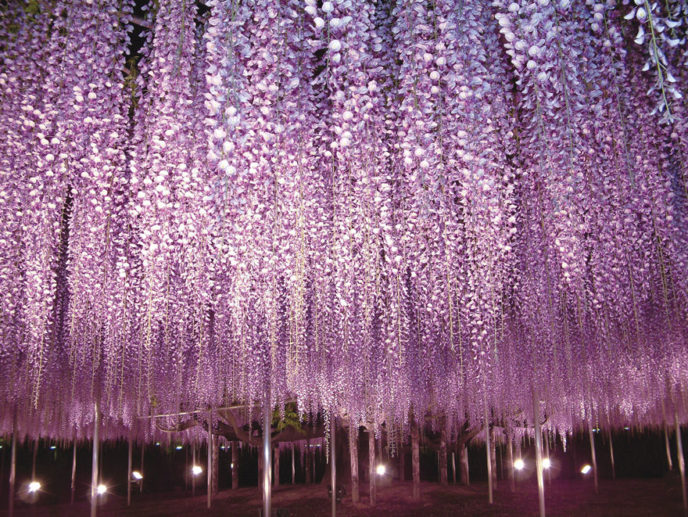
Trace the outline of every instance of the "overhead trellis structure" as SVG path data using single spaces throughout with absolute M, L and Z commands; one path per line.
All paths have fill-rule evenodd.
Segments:
M 142 9 L 131 0 L 14 1 L 0 7 L 0 372 L 0 432 L 68 439 L 90 437 L 96 407 L 101 408 L 102 436 L 152 440 L 161 432 L 150 415 L 201 411 L 238 404 L 281 406 L 295 399 L 299 412 L 320 412 L 327 430 L 335 418 L 410 432 L 409 415 L 435 415 L 454 428 L 518 414 L 564 432 L 578 425 L 660 425 L 666 412 L 685 422 L 688 367 L 688 113 L 686 104 L 688 7 L 683 0 L 618 2 L 436 0 L 429 2 L 213 0 L 202 3 L 162 0 Z

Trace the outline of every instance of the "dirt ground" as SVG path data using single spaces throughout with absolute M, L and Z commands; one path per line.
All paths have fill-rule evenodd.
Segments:
M 369 506 L 366 486 L 362 486 L 362 503 L 354 507 L 349 495 L 337 506 L 337 515 L 343 517 L 397 516 L 401 517 L 488 516 L 524 516 L 537 515 L 537 492 L 534 483 L 520 483 L 512 494 L 507 483 L 500 481 L 493 505 L 488 505 L 486 484 L 478 484 L 468 487 L 451 485 L 446 488 L 434 483 L 421 483 L 421 502 L 411 500 L 411 483 L 396 482 L 378 489 L 378 501 L 374 508 Z M 591 482 L 584 480 L 554 480 L 546 488 L 547 516 L 599 516 L 638 517 L 681 516 L 682 512 L 680 482 L 677 477 L 668 476 L 664 478 L 607 480 L 601 481 L 599 495 L 595 494 Z M 205 495 L 190 496 L 177 493 L 146 495 L 135 494 L 131 508 L 126 508 L 125 499 L 112 495 L 99 508 L 98 515 L 104 517 L 157 516 L 210 516 L 259 517 L 260 495 L 256 487 L 221 491 L 214 500 L 212 509 L 207 511 Z M 273 510 L 287 509 L 289 517 L 324 517 L 330 515 L 330 504 L 326 487 L 320 485 L 286 485 L 273 491 Z M 82 501 L 72 505 L 27 506 L 23 503 L 18 504 L 15 513 L 18 517 L 88 516 L 89 512 L 88 502 Z

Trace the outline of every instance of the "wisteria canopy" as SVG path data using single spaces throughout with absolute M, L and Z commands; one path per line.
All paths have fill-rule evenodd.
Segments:
M 558 429 L 569 430 L 579 422 L 656 425 L 669 410 L 685 417 L 688 370 L 688 1 L 480 0 L 160 0 L 143 9 L 132 0 L 10 1 L 0 6 L 0 430 L 10 432 L 16 414 L 20 432 L 58 437 L 90 436 L 96 401 L 112 435 L 132 429 L 151 439 L 157 431 L 146 415 L 245 404 L 297 402 L 299 411 L 347 417 L 356 422 L 407 429 L 410 415 L 442 415 L 449 422 L 475 422 L 519 413 L 532 422 L 534 406 Z M 135 20 L 140 49 L 132 52 Z

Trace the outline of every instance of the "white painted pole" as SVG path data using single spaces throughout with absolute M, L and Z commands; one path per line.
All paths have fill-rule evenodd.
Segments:
M 13 423 L 11 459 L 9 479 L 9 506 L 8 513 L 9 517 L 14 517 L 14 511 L 15 488 L 16 478 L 16 459 L 17 437 L 17 411 L 15 405 Z
M 615 460 L 613 444 L 612 431 L 610 426 L 608 433 L 610 456 L 610 457 L 612 472 L 612 479 L 616 479 L 615 466 Z
M 293 441 L 291 445 L 291 479 L 292 484 L 295 484 L 295 474 L 296 476 L 295 467 L 295 446 Z
M 489 504 L 493 504 L 493 480 L 491 454 L 491 446 L 490 427 L 489 423 L 487 403 L 485 398 L 484 405 L 484 417 L 485 425 L 486 447 L 487 472 L 488 478 L 488 498 Z
M 598 476 L 598 470 L 597 466 L 595 444 L 594 440 L 593 425 L 591 420 L 588 427 L 589 431 L 589 436 L 591 451 L 591 458 L 593 466 L 594 489 L 595 493 L 599 493 Z
M 71 474 L 71 504 L 74 504 L 75 494 L 76 466 L 77 452 L 77 448 L 76 431 L 74 432 L 73 449 L 72 467 Z
M 213 446 L 212 423 L 212 416 L 213 418 L 212 411 L 209 414 L 208 429 L 207 452 L 207 508 L 210 509 L 212 501 L 212 454 Z
M 128 442 L 128 458 L 127 481 L 127 506 L 131 506 L 131 500 L 132 478 L 132 474 L 133 456 L 132 458 L 133 450 L 133 446 L 132 437 L 130 431 Z
M 98 493 L 97 495 L 98 477 L 98 466 L 99 430 L 99 408 L 97 402 L 95 405 L 93 438 L 92 466 L 91 487 L 90 517 L 96 517 L 97 513 L 97 501 Z
M 544 487 L 543 468 L 542 445 L 542 438 L 540 425 L 539 402 L 537 395 L 534 392 L 533 397 L 534 423 L 535 435 L 536 461 L 536 472 L 538 489 L 539 511 L 539 517 L 545 517 L 545 500 Z
M 331 487 L 332 491 L 331 512 L 332 517 L 336 517 L 336 497 L 337 493 L 336 488 L 336 455 L 335 450 L 336 446 L 335 442 L 336 426 L 336 417 L 332 417 L 330 420 L 330 433 L 331 469 Z
M 269 391 L 264 404 L 263 444 L 263 517 L 271 517 L 271 487 L 272 483 L 271 474 L 271 428 L 272 414 L 270 404 Z
M 685 463 L 683 452 L 679 419 L 678 418 L 678 414 L 675 410 L 674 415 L 675 427 L 677 446 L 677 461 L 680 474 L 681 482 L 683 504 L 684 516 L 688 516 L 688 497 L 686 484 Z

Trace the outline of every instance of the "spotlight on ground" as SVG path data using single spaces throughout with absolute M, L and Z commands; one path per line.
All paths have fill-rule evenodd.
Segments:
M 132 472 L 132 478 L 137 481 L 139 481 L 143 479 L 143 476 L 139 471 L 135 470 L 133 471 Z
M 588 464 L 587 464 L 583 466 L 580 471 L 582 474 L 587 475 L 592 469 L 592 467 Z
M 193 465 L 191 471 L 192 469 L 192 474 L 195 476 L 202 474 L 203 470 L 199 465 Z
M 386 471 L 386 466 L 383 464 L 378 464 L 376 468 L 376 471 L 377 475 L 381 476 L 385 475 Z
M 543 470 L 544 469 L 549 469 L 551 466 L 551 460 L 548 458 L 544 458 L 542 461 Z
M 103 484 L 99 484 L 96 488 L 96 491 L 98 495 L 102 495 L 106 494 L 107 490 L 107 486 Z
M 38 492 L 41 488 L 41 484 L 39 481 L 33 480 L 28 484 L 28 488 L 27 489 L 29 493 L 34 493 Z
M 514 468 L 519 471 L 523 470 L 525 467 L 525 463 L 523 459 L 522 459 L 519 458 L 514 461 Z

